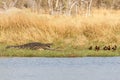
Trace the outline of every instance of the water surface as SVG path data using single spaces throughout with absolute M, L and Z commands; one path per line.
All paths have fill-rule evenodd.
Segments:
M 120 80 L 120 57 L 109 57 L 105 58 L 95 57 L 88 57 L 84 58 L 0 58 L 0 80 Z

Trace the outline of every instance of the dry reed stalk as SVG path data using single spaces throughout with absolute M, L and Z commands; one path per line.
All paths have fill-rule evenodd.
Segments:
M 88 18 L 77 15 L 78 16 L 67 16 L 61 15 L 55 16 L 40 14 L 29 12 L 22 10 L 13 9 L 6 12 L 0 14 L 0 42 L 4 42 L 10 44 L 18 44 L 32 41 L 49 42 L 55 42 L 59 41 L 63 42 L 67 44 L 78 45 L 76 46 L 82 45 L 86 45 L 90 43 L 95 42 L 101 43 L 101 42 L 109 44 L 115 44 L 120 43 L 120 15 L 119 13 L 120 11 L 100 10 L 94 10 L 93 12 L 93 16 L 87 17 Z

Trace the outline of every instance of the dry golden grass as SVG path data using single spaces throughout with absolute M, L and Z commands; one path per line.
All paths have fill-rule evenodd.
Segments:
M 120 44 L 120 11 L 110 10 L 102 10 L 104 9 L 98 10 L 94 10 L 92 16 L 88 17 L 84 17 L 79 15 L 75 16 L 56 15 L 55 16 L 44 14 L 39 14 L 33 13 L 29 11 L 16 9 L 10 9 L 1 13 L 0 14 L 0 42 L 3 42 L 9 44 L 19 44 L 34 41 L 46 42 L 50 42 L 66 44 L 66 45 L 69 44 L 76 47 L 77 46 L 95 45 L 110 44 L 108 45 Z

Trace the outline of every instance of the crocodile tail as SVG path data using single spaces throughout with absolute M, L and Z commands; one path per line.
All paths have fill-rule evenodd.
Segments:
M 12 48 L 14 46 L 7 46 L 6 49 Z
M 18 48 L 18 46 L 7 46 L 6 49 L 13 48 Z

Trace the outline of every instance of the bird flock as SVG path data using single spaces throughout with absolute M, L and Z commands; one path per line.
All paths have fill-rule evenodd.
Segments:
M 110 50 L 114 51 L 118 48 L 117 47 L 116 45 L 112 46 L 108 45 L 110 46 L 105 46 L 101 48 L 100 46 L 94 46 L 96 47 L 91 46 L 87 49 L 91 50 L 95 50 L 96 51 L 103 50 L 108 51 L 106 50 L 110 51 Z

